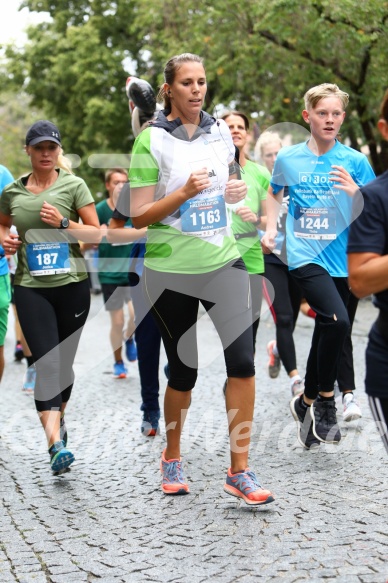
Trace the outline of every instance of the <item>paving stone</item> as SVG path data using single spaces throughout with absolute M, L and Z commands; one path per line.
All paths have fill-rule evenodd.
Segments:
M 43 432 L 37 420 L 34 403 L 19 390 L 24 368 L 13 361 L 12 314 L 5 346 L 6 364 L 2 385 L 3 394 L 0 421 L 0 583 L 38 583 L 130 583 L 164 581 L 174 583 L 379 583 L 387 580 L 387 502 L 388 459 L 373 424 L 363 387 L 365 349 L 369 324 L 377 316 L 370 302 L 360 302 L 353 338 L 358 394 L 364 418 L 345 427 L 342 421 L 342 404 L 337 402 L 340 424 L 346 439 L 337 447 L 321 446 L 317 452 L 305 452 L 296 442 L 295 424 L 289 412 L 289 380 L 283 368 L 277 380 L 269 379 L 266 369 L 266 343 L 275 336 L 272 319 L 262 316 L 257 341 L 256 366 L 257 396 L 250 463 L 266 486 L 275 491 L 276 502 L 266 507 L 252 508 L 222 492 L 229 461 L 226 420 L 221 389 L 225 375 L 223 359 L 218 355 L 206 368 L 201 366 L 182 442 L 182 454 L 192 493 L 184 497 L 164 497 L 160 489 L 159 461 L 166 440 L 163 416 L 160 436 L 145 439 L 140 433 L 140 388 L 136 363 L 129 363 L 129 376 L 124 382 L 112 380 L 109 338 L 109 317 L 103 309 L 101 297 L 92 297 L 91 315 L 83 334 L 75 364 L 76 380 L 66 416 L 70 447 L 77 457 L 70 473 L 54 478 L 50 472 Z M 314 323 L 301 315 L 295 333 L 299 367 L 303 375 Z M 218 342 L 205 316 L 200 334 L 202 349 L 209 354 Z M 160 369 L 161 387 L 165 385 L 163 367 L 166 359 L 162 349 Z M 19 447 L 21 427 L 24 435 L 23 449 Z M 16 387 L 12 392 L 5 394 L 5 387 Z

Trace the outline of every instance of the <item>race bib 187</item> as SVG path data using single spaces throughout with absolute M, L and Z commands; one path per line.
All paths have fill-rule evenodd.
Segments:
M 49 242 L 45 243 L 34 243 L 28 244 L 26 249 L 27 255 L 27 261 L 30 273 L 33 276 L 51 275 L 70 272 L 69 245 L 67 242 Z

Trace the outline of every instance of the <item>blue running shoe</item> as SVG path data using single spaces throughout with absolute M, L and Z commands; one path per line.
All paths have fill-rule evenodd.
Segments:
M 135 341 L 133 336 L 128 339 L 127 339 L 125 343 L 126 347 L 126 355 L 127 359 L 131 362 L 133 362 L 137 360 L 137 349 Z
M 165 450 L 163 450 L 160 466 L 160 468 L 162 475 L 162 491 L 166 494 L 180 495 L 189 493 L 189 487 L 185 480 L 183 472 L 181 459 L 176 459 L 166 460 L 165 457 Z
M 251 505 L 260 505 L 269 503 L 274 501 L 274 497 L 270 491 L 262 488 L 262 487 L 253 471 L 248 468 L 244 471 L 233 474 L 229 468 L 224 486 L 224 491 L 233 496 L 243 499 L 246 504 Z
M 115 363 L 114 362 L 113 373 L 114 378 L 119 379 L 125 379 L 127 376 L 127 369 L 124 364 L 123 361 L 119 361 Z
M 66 449 L 63 441 L 58 441 L 53 444 L 49 449 L 50 459 L 50 463 L 52 471 L 57 475 L 66 471 L 75 459 L 74 455 L 70 451 Z
M 36 378 L 36 370 L 34 365 L 31 365 L 33 366 L 28 367 L 25 374 L 23 382 L 22 390 L 27 394 L 33 394 L 35 388 Z
M 145 436 L 150 437 L 155 436 L 160 433 L 159 423 L 160 415 L 160 410 L 155 411 L 143 410 L 143 418 L 141 426 L 141 433 Z
M 67 445 L 68 437 L 67 430 L 65 422 L 64 415 L 62 415 L 60 421 L 60 439 L 64 442 L 65 448 Z

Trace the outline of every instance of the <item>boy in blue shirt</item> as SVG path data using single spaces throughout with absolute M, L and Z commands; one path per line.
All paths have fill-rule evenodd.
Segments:
M 308 90 L 304 97 L 305 107 L 302 113 L 303 119 L 310 126 L 311 136 L 307 142 L 282 148 L 277 157 L 267 199 L 267 229 L 262 241 L 264 250 L 271 251 L 275 248 L 276 224 L 285 185 L 289 188 L 290 200 L 287 221 L 287 260 L 290 271 L 302 288 L 304 297 L 317 315 L 306 370 L 304 394 L 292 398 L 290 405 L 298 430 L 298 440 L 307 450 L 322 443 L 339 443 L 341 436 L 337 421 L 334 394 L 334 384 L 338 374 L 338 367 L 345 340 L 350 343 L 350 323 L 347 307 L 350 295 L 347 279 L 347 263 L 346 250 L 353 198 L 359 187 L 374 179 L 373 171 L 364 155 L 339 142 L 337 137 L 344 119 L 349 97 L 334 84 L 325 83 Z

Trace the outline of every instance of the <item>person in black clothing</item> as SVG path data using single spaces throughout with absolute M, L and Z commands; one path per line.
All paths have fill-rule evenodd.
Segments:
M 374 293 L 373 303 L 379 310 L 379 314 L 369 333 L 369 339 L 366 351 L 366 370 L 365 387 L 372 413 L 386 449 L 388 453 L 388 388 L 387 384 L 388 372 L 388 195 L 388 170 L 364 187 L 363 187 L 354 202 L 354 216 L 357 216 L 350 228 L 347 252 L 348 252 L 349 280 L 353 293 L 360 298 Z M 378 127 L 384 139 L 388 141 L 388 89 L 384 97 L 381 108 L 381 117 L 378 122 Z

